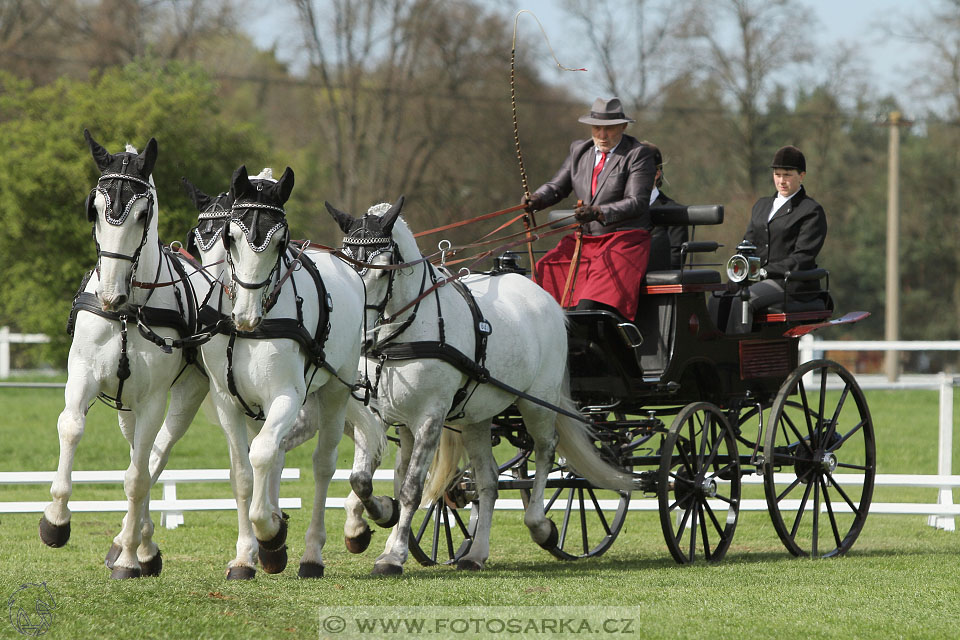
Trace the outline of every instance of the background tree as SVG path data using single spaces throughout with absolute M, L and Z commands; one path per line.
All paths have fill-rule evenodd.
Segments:
M 166 242 L 181 238 L 196 223 L 196 212 L 181 191 L 180 177 L 186 175 L 203 189 L 215 192 L 228 183 L 238 157 L 263 156 L 261 135 L 244 123 L 220 123 L 213 85 L 203 73 L 192 68 L 134 65 L 106 72 L 93 82 L 62 81 L 36 89 L 5 74 L 0 81 L 0 164 L 9 178 L 0 181 L 0 221 L 6 232 L 0 236 L 0 281 L 4 282 L 4 295 L 0 297 L 0 319 L 15 330 L 46 333 L 54 339 L 53 349 L 59 358 L 65 357 L 68 338 L 63 330 L 73 296 L 84 273 L 96 263 L 95 248 L 81 206 L 99 176 L 81 133 L 86 126 L 113 153 L 129 142 L 141 150 L 151 136 L 158 138 L 159 156 L 154 175 L 160 210 L 160 238 Z

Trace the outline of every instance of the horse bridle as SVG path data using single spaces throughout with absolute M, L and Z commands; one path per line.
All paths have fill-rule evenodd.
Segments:
M 349 258 L 356 260 L 359 264 L 351 263 L 352 268 L 362 277 L 368 272 L 373 259 L 384 253 L 391 252 L 390 265 L 404 264 L 404 261 L 392 236 L 388 236 L 377 230 L 372 230 L 368 224 L 370 217 L 369 213 L 363 217 L 361 226 L 354 230 L 348 235 L 344 237 L 342 251 Z M 396 269 L 389 269 L 387 289 L 382 300 L 374 305 L 365 303 L 364 310 L 372 310 L 377 312 L 379 318 L 383 319 L 385 309 L 392 295 Z
M 87 197 L 86 206 L 88 221 L 94 224 L 96 219 L 95 197 L 98 192 L 104 197 L 106 203 L 104 219 L 113 226 L 122 226 L 127 219 L 135 203 L 141 199 L 147 199 L 147 213 L 144 223 L 141 240 L 135 251 L 131 255 L 102 250 L 96 234 L 96 225 L 93 226 L 93 235 L 97 251 L 97 261 L 96 270 L 99 277 L 100 270 L 100 259 L 104 257 L 129 261 L 131 265 L 130 283 L 133 283 L 141 252 L 146 243 L 153 213 L 154 200 L 153 193 L 154 187 L 149 181 L 126 173 L 130 158 L 124 157 L 121 173 L 106 173 L 101 175 L 96 186 Z M 122 193 L 124 182 L 130 182 L 145 187 L 145 192 L 135 193 L 125 204 L 122 213 L 113 216 L 115 206 L 122 204 Z M 105 181 L 116 181 L 115 198 L 111 198 L 107 185 L 101 185 Z
M 268 312 L 267 301 L 272 298 L 269 286 L 281 269 L 281 263 L 289 242 L 289 231 L 284 209 L 280 207 L 263 203 L 238 201 L 233 203 L 231 210 L 230 219 L 226 222 L 225 226 L 235 222 L 243 231 L 249 245 L 254 252 L 261 253 L 268 247 L 274 235 L 282 231 L 285 235 L 284 241 L 280 244 L 275 264 L 265 279 L 259 282 L 248 282 L 241 279 L 237 276 L 230 250 L 230 231 L 225 229 L 222 236 L 226 251 L 226 259 L 230 267 L 232 283 L 247 290 L 263 289 L 261 296 L 261 303 L 264 307 L 264 314 Z M 281 214 L 281 220 L 268 230 L 262 243 L 256 246 L 251 239 L 259 220 L 259 210 L 271 211 Z M 245 210 L 254 210 L 254 221 L 250 227 L 245 224 L 238 212 Z M 230 287 L 228 293 L 231 300 L 235 299 L 236 293 L 235 287 Z M 273 297 L 274 304 L 278 297 Z

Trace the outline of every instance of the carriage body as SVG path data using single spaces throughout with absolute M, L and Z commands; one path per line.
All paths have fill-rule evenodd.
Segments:
M 596 445 L 610 460 L 634 473 L 637 495 L 657 496 L 662 528 L 671 555 L 680 563 L 720 560 L 729 548 L 743 499 L 765 500 L 775 527 L 787 550 L 798 556 L 825 557 L 846 554 L 859 534 L 868 513 L 876 470 L 872 421 L 863 394 L 851 373 L 829 360 L 799 363 L 799 337 L 822 326 L 855 322 L 870 314 L 858 311 L 834 320 L 828 284 L 817 301 L 792 307 L 789 301 L 755 315 L 751 333 L 732 335 L 719 330 L 707 301 L 738 292 L 712 268 L 686 268 L 648 273 L 642 286 L 638 316 L 633 324 L 608 311 L 567 311 L 571 395 L 585 418 L 595 423 Z M 559 558 L 572 559 L 600 555 L 613 544 L 627 516 L 631 494 L 597 489 L 559 461 L 548 483 L 548 509 L 561 520 L 561 538 L 550 551 Z M 518 490 L 526 500 L 534 463 L 519 412 L 513 406 L 493 421 L 493 441 L 511 443 L 517 454 L 500 464 L 500 490 Z M 469 547 L 469 524 L 456 509 L 470 502 L 469 473 L 424 517 L 417 540 L 438 539 L 437 528 L 461 537 L 460 545 L 445 543 L 454 555 Z M 654 218 L 658 224 L 719 224 L 723 218 L 722 207 L 678 207 Z M 432 550 L 411 544 L 411 551 L 422 562 L 442 561 L 445 552 L 434 543 Z M 743 496 L 740 478 L 755 474 L 763 477 L 763 492 L 751 486 Z M 717 243 L 689 242 L 683 253 L 717 250 Z M 441 520 L 460 524 L 443 527 Z M 807 276 L 826 276 L 825 270 Z

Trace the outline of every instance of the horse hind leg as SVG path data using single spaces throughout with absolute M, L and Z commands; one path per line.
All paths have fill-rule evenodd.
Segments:
M 326 500 L 330 483 L 336 470 L 338 446 L 343 434 L 347 401 L 349 397 L 348 389 L 337 386 L 327 386 L 320 405 L 317 442 L 313 455 L 313 468 L 315 484 L 314 504 L 305 538 L 305 546 L 298 572 L 299 578 L 322 578 L 324 573 L 322 550 L 326 540 L 326 532 L 324 519 Z
M 497 486 L 498 478 L 497 465 L 492 453 L 489 423 L 480 423 L 462 428 L 462 438 L 468 454 L 471 469 L 477 486 L 479 499 L 477 524 L 472 543 L 467 553 L 457 561 L 458 570 L 481 570 L 489 557 L 489 545 L 494 505 L 498 494 Z
M 425 477 L 437 447 L 443 426 L 444 414 L 425 417 L 416 428 L 412 450 L 399 493 L 400 509 L 400 519 L 388 538 L 384 552 L 375 561 L 373 575 L 400 575 L 409 552 L 409 538 L 413 518 L 421 502 Z
M 528 527 L 532 540 L 543 548 L 548 549 L 556 546 L 558 535 L 556 526 L 545 514 L 543 502 L 547 479 L 552 470 L 558 438 L 555 426 L 555 413 L 544 408 L 522 400 L 518 405 L 528 432 L 534 440 L 535 474 L 533 485 L 530 490 L 530 497 L 524 515 L 524 523 Z

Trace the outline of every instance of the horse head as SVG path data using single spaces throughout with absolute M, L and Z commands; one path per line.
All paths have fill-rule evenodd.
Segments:
M 98 254 L 97 269 L 99 280 L 97 295 L 104 311 L 115 311 L 127 302 L 144 246 L 157 241 L 157 212 L 156 191 L 152 178 L 158 147 L 156 140 L 152 137 L 141 154 L 128 144 L 124 152 L 112 154 L 94 140 L 86 128 L 84 135 L 101 175 L 95 188 L 91 190 L 86 201 L 86 214 L 89 222 L 93 223 Z
M 342 252 L 360 262 L 375 265 L 386 265 L 403 263 L 405 258 L 412 259 L 419 257 L 415 241 L 400 217 L 405 198 L 401 196 L 394 204 L 382 203 L 371 206 L 364 216 L 357 218 L 332 206 L 329 202 L 325 202 L 326 209 L 337 223 L 344 235 Z M 355 266 L 365 283 L 369 310 L 382 315 L 391 292 L 395 271 Z M 398 246 L 398 240 L 401 245 L 406 245 L 408 250 L 404 251 Z
M 223 245 L 220 241 L 223 231 L 230 218 L 233 201 L 230 192 L 223 192 L 216 196 L 209 196 L 194 185 L 185 177 L 180 179 L 182 187 L 199 212 L 197 225 L 188 232 L 185 247 L 190 254 L 200 259 L 202 264 L 210 264 L 223 258 Z
M 222 236 L 231 278 L 230 292 L 233 299 L 233 321 L 240 331 L 252 331 L 259 325 L 267 311 L 265 305 L 275 280 L 279 279 L 282 259 L 289 242 L 289 231 L 283 206 L 288 199 L 294 185 L 294 173 L 288 166 L 280 179 L 258 178 L 250 179 L 244 165 L 234 172 L 229 196 L 232 200 L 231 215 Z

